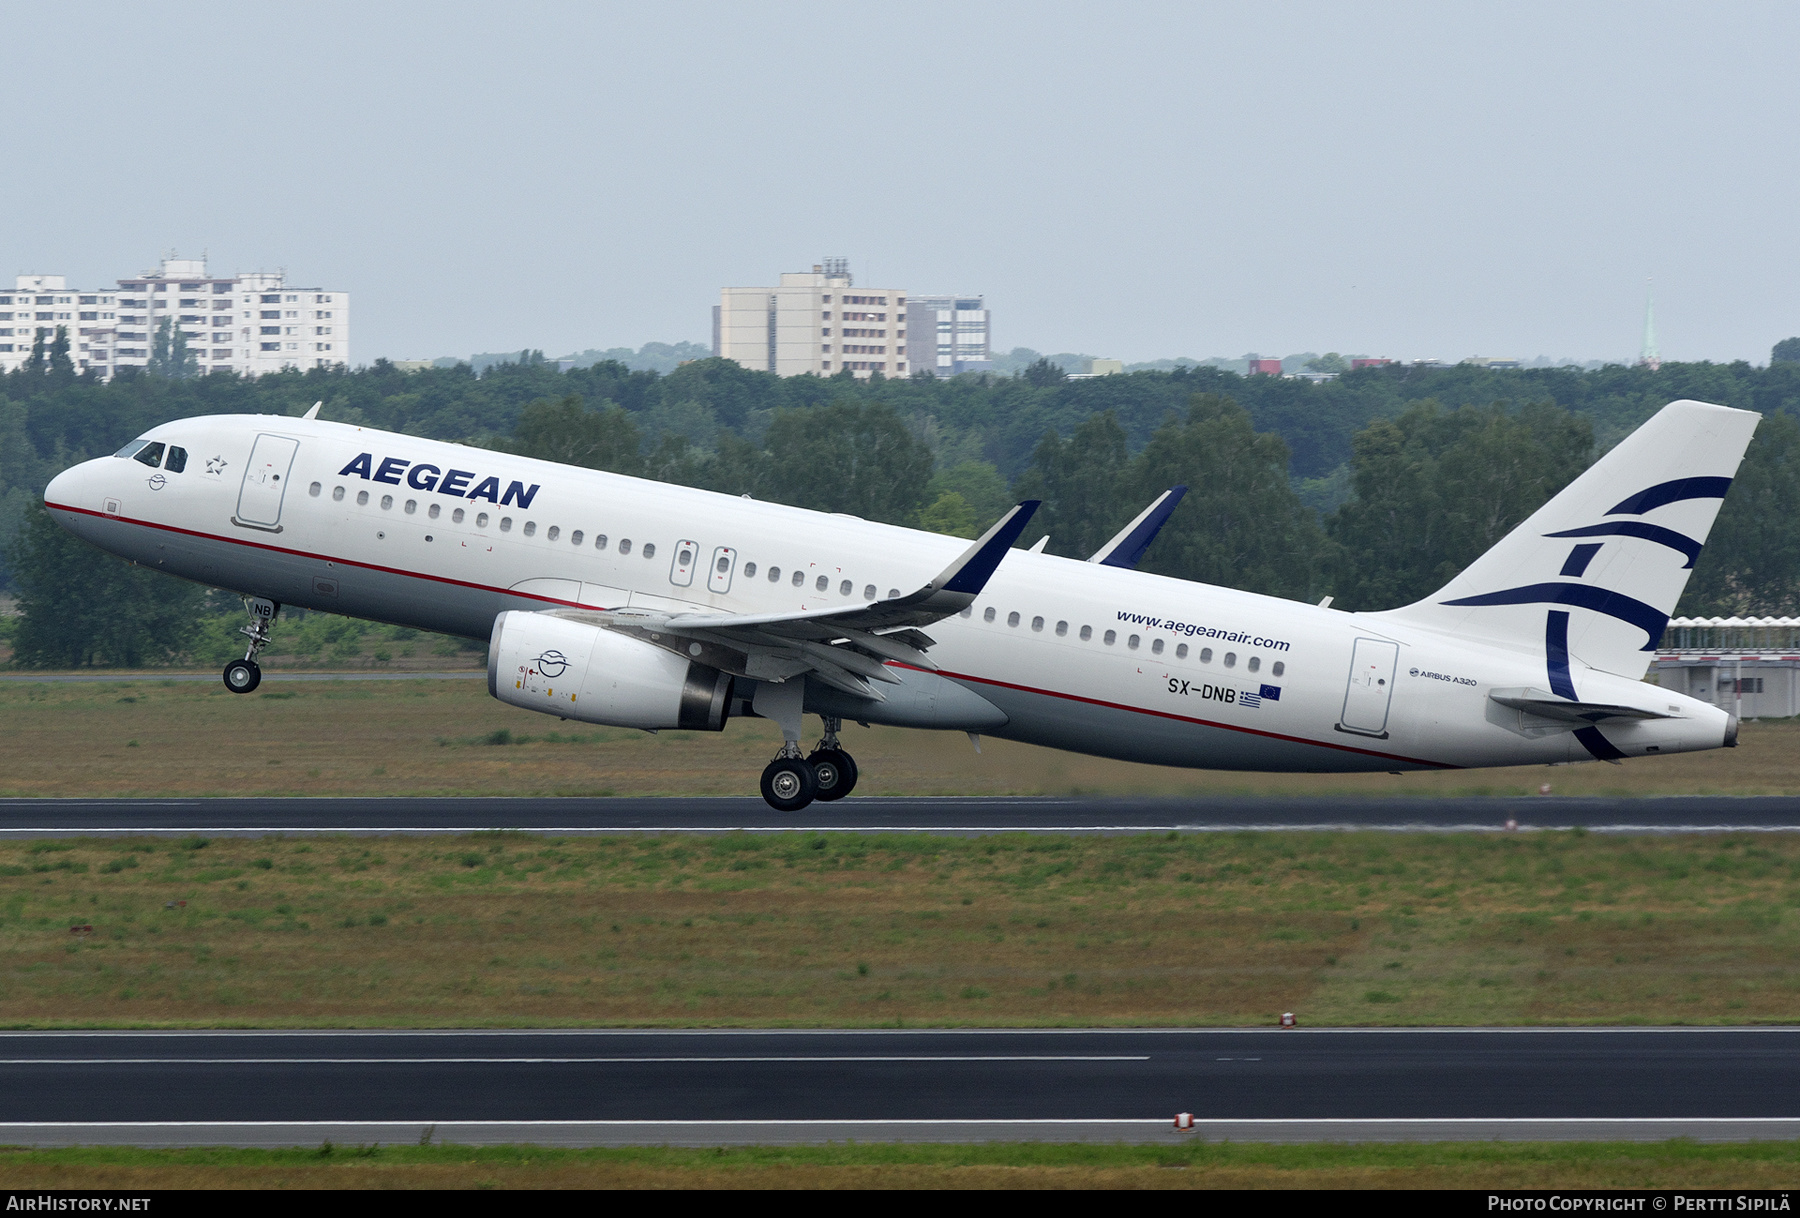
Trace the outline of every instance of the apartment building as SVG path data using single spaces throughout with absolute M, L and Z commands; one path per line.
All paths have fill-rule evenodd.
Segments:
M 930 369 L 938 376 L 945 377 L 972 371 L 992 370 L 990 315 L 981 296 L 914 296 L 907 299 L 907 359 L 913 369 Z
M 157 269 L 116 281 L 116 286 L 103 289 L 69 289 L 62 275 L 20 275 L 11 293 L 0 291 L 0 371 L 9 371 L 27 360 L 36 338 L 52 339 L 57 326 L 67 327 L 71 359 L 78 372 L 94 371 L 107 380 L 121 367 L 144 367 L 149 363 L 158 330 L 167 320 L 171 334 L 180 332 L 198 372 L 230 371 L 251 376 L 292 368 L 326 367 L 349 363 L 350 304 L 347 292 L 289 285 L 283 272 L 258 272 L 226 277 L 208 276 L 205 259 L 163 259 Z
M 788 376 L 810 373 L 827 377 L 847 369 L 860 379 L 877 372 L 890 376 L 906 375 L 909 367 L 907 352 L 907 298 L 904 289 L 856 287 L 845 259 L 827 259 L 807 273 L 782 273 L 778 287 L 724 287 L 713 317 L 713 352 L 746 367 Z

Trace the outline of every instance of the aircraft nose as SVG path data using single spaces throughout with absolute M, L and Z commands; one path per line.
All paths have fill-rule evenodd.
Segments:
M 54 476 L 46 487 L 44 494 L 46 504 L 53 506 L 61 504 L 68 504 L 75 489 L 77 467 L 73 467 Z
M 104 476 L 111 458 L 99 458 L 82 463 L 65 470 L 53 477 L 45 488 L 44 499 L 49 509 L 68 508 L 91 511 L 102 507 L 98 497 L 106 488 Z M 63 514 L 52 512 L 59 520 L 64 518 Z

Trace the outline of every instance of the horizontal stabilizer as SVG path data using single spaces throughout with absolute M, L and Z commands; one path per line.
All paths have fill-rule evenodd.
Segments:
M 1089 558 L 1087 562 L 1133 570 L 1187 492 L 1186 485 L 1177 485 L 1164 492 L 1129 524 Z
M 1544 718 L 1583 725 L 1612 721 L 1630 721 L 1671 718 L 1667 713 L 1639 707 L 1591 702 L 1572 701 L 1543 690 L 1527 688 L 1494 689 L 1488 696 L 1495 703 Z

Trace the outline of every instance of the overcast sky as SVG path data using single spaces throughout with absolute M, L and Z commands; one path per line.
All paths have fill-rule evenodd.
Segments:
M 0 262 L 93 286 L 149 267 L 167 251 L 207 256 L 215 273 L 284 266 L 294 282 L 353 293 L 355 362 L 537 347 L 549 352 L 708 338 L 721 285 L 759 285 L 837 254 L 867 286 L 986 295 L 997 343 L 1130 359 L 1332 350 L 1404 357 L 1635 357 L 1648 278 L 1665 358 L 1766 361 L 1773 341 L 1800 332 L 1800 5 L 1747 3 L 1263 4 L 541 4 L 45 4 L 0 0 Z

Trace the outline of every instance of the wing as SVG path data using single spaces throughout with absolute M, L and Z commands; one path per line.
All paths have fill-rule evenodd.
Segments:
M 1025 528 L 1040 501 L 1021 501 L 934 579 L 907 595 L 847 607 L 787 613 L 733 615 L 702 612 L 670 612 L 639 608 L 604 610 L 555 609 L 547 613 L 628 633 L 734 675 L 777 683 L 805 674 L 853 695 L 879 701 L 884 698 L 870 682 L 898 683 L 884 666 L 889 660 L 932 671 L 936 668 L 925 653 L 935 642 L 919 628 L 964 611 L 973 602 Z

